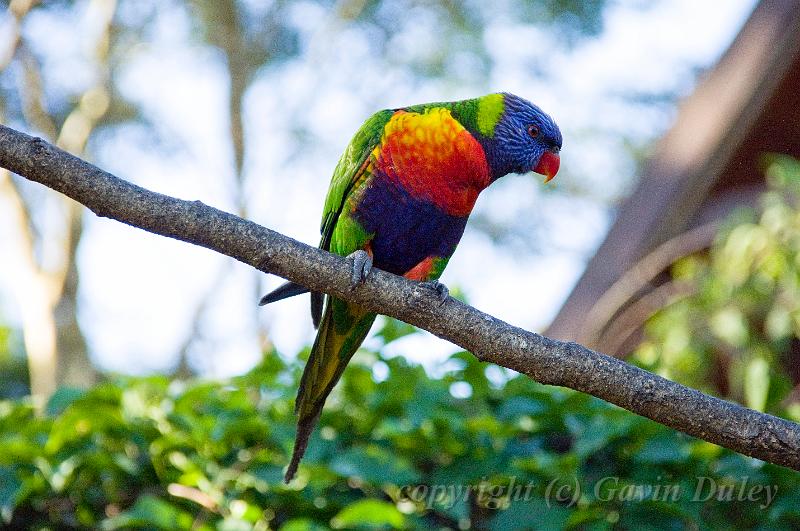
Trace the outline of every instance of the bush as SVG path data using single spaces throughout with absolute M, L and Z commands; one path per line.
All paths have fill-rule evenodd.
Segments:
M 402 528 L 571 529 L 719 527 L 789 529 L 800 526 L 800 495 L 794 487 L 797 473 L 754 460 L 678 433 L 584 394 L 541 385 L 478 361 L 464 352 L 453 357 L 443 378 L 433 378 L 401 358 L 384 359 L 374 352 L 361 351 L 327 406 L 296 480 L 287 486 L 280 480 L 294 440 L 293 395 L 301 367 L 282 363 L 274 354 L 249 374 L 224 383 L 170 381 L 165 378 L 120 378 L 85 392 L 61 388 L 40 417 L 26 401 L 0 403 L 0 510 L 7 525 L 37 528 L 74 527 L 173 529 L 251 529 Z M 388 341 L 411 330 L 408 326 L 389 320 L 378 336 Z

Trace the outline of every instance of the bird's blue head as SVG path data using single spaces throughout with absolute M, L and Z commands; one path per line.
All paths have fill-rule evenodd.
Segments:
M 509 173 L 525 173 L 532 171 L 546 176 L 546 182 L 552 179 L 557 173 L 560 163 L 559 153 L 562 146 L 562 135 L 554 120 L 535 105 L 524 99 L 510 93 L 494 94 L 479 99 L 478 124 L 482 130 L 481 142 L 486 153 L 493 180 Z

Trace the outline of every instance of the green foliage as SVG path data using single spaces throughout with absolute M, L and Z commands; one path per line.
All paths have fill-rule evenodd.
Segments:
M 722 232 L 707 255 L 695 255 L 680 261 L 673 268 L 673 278 L 693 286 L 694 294 L 667 307 L 650 320 L 647 327 L 647 338 L 638 349 L 635 359 L 666 377 L 724 396 L 729 396 L 755 409 L 776 411 L 800 376 L 796 369 L 800 345 L 800 209 L 800 162 L 784 157 L 773 157 L 767 173 L 769 189 L 762 197 L 760 213 L 745 211 L 737 213 Z M 788 409 L 795 419 L 800 419 L 800 408 Z
M 9 328 L 0 324 L 0 399 L 7 398 L 17 398 L 25 396 L 30 392 L 28 382 L 28 369 L 21 342 L 20 334 Z
M 454 369 L 436 380 L 401 358 L 383 359 L 378 353 L 361 350 L 325 410 L 297 478 L 290 486 L 280 482 L 294 437 L 293 395 L 301 367 L 270 355 L 253 372 L 225 383 L 173 382 L 161 377 L 122 378 L 85 392 L 62 390 L 51 399 L 44 416 L 37 416 L 28 402 L 0 402 L 0 516 L 11 526 L 176 529 L 196 529 L 459 528 L 513 529 L 683 528 L 695 521 L 721 527 L 787 529 L 800 525 L 800 493 L 793 489 L 796 473 L 744 457 L 688 437 L 583 394 L 541 385 L 479 362 L 467 353 L 456 354 L 447 364 Z M 385 341 L 409 334 L 406 326 L 389 320 L 377 334 Z M 778 489 L 769 502 L 762 488 Z

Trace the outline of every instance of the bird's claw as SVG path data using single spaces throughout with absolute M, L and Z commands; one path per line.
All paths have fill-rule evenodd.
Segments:
M 353 261 L 351 277 L 351 280 L 353 287 L 366 279 L 373 266 L 373 259 L 365 250 L 358 250 L 347 256 Z
M 422 282 L 422 284 L 428 288 L 433 290 L 436 292 L 439 303 L 440 306 L 444 304 L 449 296 L 449 290 L 446 285 L 436 280 Z

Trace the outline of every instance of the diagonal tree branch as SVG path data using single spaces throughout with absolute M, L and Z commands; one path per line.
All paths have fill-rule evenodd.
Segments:
M 350 283 L 350 265 L 346 259 L 312 247 L 238 217 L 196 201 L 186 201 L 155 193 L 120 179 L 37 138 L 0 125 L 0 166 L 58 191 L 86 205 L 92 212 L 154 233 L 206 247 L 270 274 L 275 274 L 314 289 L 331 294 L 418 326 L 473 352 L 480 359 L 518 371 L 541 383 L 569 387 L 595 396 L 683 432 L 769 462 L 800 470 L 800 425 L 716 398 L 673 382 L 577 344 L 556 341 L 510 325 L 451 298 L 440 306 L 436 294 L 422 285 L 376 269 L 363 283 L 353 288 Z

